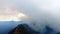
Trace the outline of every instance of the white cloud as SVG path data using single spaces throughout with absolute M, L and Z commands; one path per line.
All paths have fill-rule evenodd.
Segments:
M 20 21 L 23 16 L 23 18 L 27 16 L 19 10 L 16 9 L 16 6 L 15 8 L 13 2 L 14 0 L 0 0 L 1 1 L 0 6 L 1 4 L 0 9 L 0 21 Z M 15 0 L 16 1 L 18 0 Z
M 38 21 L 36 25 L 37 25 L 37 28 L 39 26 L 40 29 L 40 26 L 42 24 L 41 22 L 44 22 L 43 24 L 46 24 L 45 21 L 47 22 L 48 25 L 57 31 L 60 31 L 60 2 L 59 2 L 60 0 L 25 0 L 26 1 L 22 0 L 22 2 L 21 3 L 23 3 L 21 4 L 22 6 L 21 7 L 23 7 L 23 9 L 25 9 L 27 14 L 32 15 L 30 17 L 32 17 L 33 18 L 33 20 L 39 20 L 39 22 Z M 35 27 L 33 26 L 33 28 Z M 36 18 L 34 19 L 34 18 Z M 38 25 L 38 24 L 40 24 Z M 23 5 L 22 4 L 23 4 Z M 37 10 L 38 9 L 38 10 Z M 45 26 L 45 25 L 44 25 Z M 58 27 L 57 27 L 58 26 Z
M 20 12 L 22 11 L 15 10 L 17 9 L 13 10 L 9 8 L 4 8 L 6 9 L 1 9 L 0 12 L 0 21 L 20 21 L 22 17 L 26 17 L 26 15 L 22 13 Z
M 19 18 L 25 16 L 23 17 L 27 16 L 23 13 L 21 13 L 18 9 L 17 11 L 15 10 L 14 9 L 16 7 L 20 8 L 20 6 L 23 11 L 21 12 L 24 12 L 28 14 L 32 19 L 28 19 L 32 21 L 36 20 L 37 21 L 36 25 L 38 28 L 37 27 L 38 31 L 40 27 L 41 25 L 41 24 L 45 26 L 46 22 L 45 24 L 45 21 L 49 22 L 46 24 L 50 24 L 48 25 L 55 29 L 55 27 L 57 31 L 60 31 L 60 25 L 59 27 L 60 23 L 60 1 L 59 3 L 60 0 L 3 0 L 3 1 L 0 7 L 0 21 L 6 21 L 4 20 L 8 21 L 12 21 L 10 20 L 17 21 L 22 20 Z M 34 27 L 33 28 L 35 27 L 32 25 L 30 25 Z M 13 9 L 11 9 L 12 7 Z M 29 24 L 31 24 L 30 22 Z M 36 27 L 34 28 L 36 29 Z M 0 1 L 1 1 L 2 0 L 0 0 Z M 38 9 L 38 10 L 37 11 L 37 9 Z M 19 15 L 19 16 L 18 17 L 18 15 Z M 27 19 L 27 21 L 28 21 L 28 20 Z M 42 22 L 44 23 L 41 23 Z M 57 28 L 57 26 L 58 26 L 58 27 Z M 39 27 L 38 27 L 38 26 L 39 26 Z

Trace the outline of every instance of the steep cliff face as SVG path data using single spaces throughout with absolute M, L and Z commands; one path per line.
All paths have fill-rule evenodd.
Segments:
M 40 33 L 35 31 L 28 26 L 29 25 L 23 24 L 19 24 L 19 25 L 8 33 L 9 34 L 40 34 Z

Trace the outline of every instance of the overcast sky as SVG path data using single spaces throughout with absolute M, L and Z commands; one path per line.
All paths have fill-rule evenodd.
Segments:
M 20 17 L 19 18 L 15 16 L 13 16 L 13 15 L 20 15 L 21 16 L 21 13 L 22 13 L 22 15 L 26 15 L 24 17 L 28 15 L 29 18 L 31 18 L 31 19 L 29 19 L 32 22 L 32 21 L 36 21 L 37 23 L 36 23 L 38 27 L 37 29 L 39 29 L 40 28 L 40 25 L 42 27 L 42 25 L 44 26 L 47 24 L 51 27 L 58 30 L 57 31 L 60 31 L 60 27 L 59 26 L 60 26 L 60 2 L 59 2 L 60 0 L 0 0 L 0 21 L 1 21 L 1 17 L 3 17 L 2 19 L 5 20 L 5 19 L 3 19 L 4 17 L 6 17 L 6 13 L 8 15 L 8 12 L 10 14 L 12 13 L 12 15 L 11 16 L 13 16 L 13 17 L 11 18 L 12 20 L 16 20 L 17 19 L 17 20 L 20 20 Z M 10 19 L 10 17 L 9 18 L 6 18 L 6 19 Z M 45 23 L 46 21 L 47 23 Z M 17 13 L 17 14 L 14 14 Z M 16 11 L 16 10 L 18 10 Z M 18 14 L 19 13 L 19 14 Z M 3 15 L 3 16 L 2 15 Z M 16 17 L 16 18 L 15 18 Z M 28 21 L 28 20 L 27 21 Z M 36 28 L 36 27 L 35 28 Z

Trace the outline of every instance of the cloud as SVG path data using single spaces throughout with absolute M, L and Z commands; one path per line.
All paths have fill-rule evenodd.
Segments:
M 12 0 L 4 0 L 2 1 L 2 0 L 0 0 L 1 1 L 1 4 L 0 4 L 1 6 L 0 6 L 0 21 L 21 21 L 22 17 L 25 18 L 27 16 L 15 7 L 13 7 L 15 5 L 12 3 Z M 2 5 L 1 4 L 2 4 Z
M 20 21 L 22 17 L 26 17 L 26 15 L 22 13 L 20 12 L 22 11 L 15 10 L 17 9 L 13 10 L 9 8 L 5 8 L 5 9 L 0 10 L 0 21 Z
M 9 15 L 8 15 L 8 12 L 10 15 L 14 17 L 11 17 L 11 19 L 13 19 L 13 20 L 21 20 L 15 17 L 17 17 L 17 14 L 24 16 L 25 15 L 26 16 L 26 14 L 29 16 L 29 19 L 26 20 L 26 17 L 25 20 L 26 20 L 26 22 L 30 22 L 28 23 L 32 28 L 34 28 L 35 30 L 39 31 L 41 28 L 44 31 L 43 29 L 44 29 L 44 28 L 47 25 L 54 29 L 55 30 L 60 32 L 60 4 L 59 4 L 60 2 L 59 2 L 60 0 L 9 0 L 7 1 L 7 0 L 4 0 L 4 1 L 0 0 L 0 1 L 3 1 L 0 3 L 1 6 L 0 6 L 0 15 L 1 15 L 1 13 L 2 13 L 2 15 L 4 15 L 4 16 L 1 16 L 1 19 L 3 17 L 5 19 L 4 17 L 7 17 L 7 15 L 8 15 L 8 18 L 6 18 L 6 19 L 10 19 Z M 17 9 L 18 8 L 19 10 L 16 11 L 16 10 L 12 10 L 16 8 Z M 31 24 L 37 24 L 35 26 Z M 20 12 L 20 10 L 23 10 Z M 23 17 L 22 20 L 24 20 Z M 7 14 L 6 16 L 5 14 Z M 13 8 L 11 9 L 11 8 Z M 6 13 L 4 14 L 4 13 Z M 18 13 L 16 14 L 16 13 Z M 21 14 L 21 13 L 23 13 Z M 1 4 L 2 3 L 2 4 Z M 1 12 L 2 11 L 2 12 Z M 20 18 L 20 17 L 19 17 Z
M 44 30 L 45 25 L 47 25 L 54 29 L 55 30 L 60 32 L 60 26 L 59 28 L 60 24 L 60 3 L 59 5 L 60 1 L 59 3 L 60 0 L 24 0 L 26 1 L 22 0 L 20 2 L 20 4 L 18 1 L 16 6 L 20 6 L 20 7 L 23 11 L 24 12 L 30 16 L 32 18 L 28 20 L 31 20 L 31 22 L 35 21 L 36 23 L 35 22 L 36 26 L 35 27 L 32 25 L 30 25 L 31 27 L 38 30 L 41 29 L 44 31 L 43 28 Z M 32 24 L 34 23 L 30 23 L 28 24 Z

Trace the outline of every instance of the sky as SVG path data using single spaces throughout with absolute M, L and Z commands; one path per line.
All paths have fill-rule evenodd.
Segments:
M 0 21 L 18 21 L 25 20 L 26 22 L 30 22 L 28 24 L 33 28 L 37 30 L 42 29 L 43 30 L 45 26 L 46 25 L 47 25 L 54 29 L 55 30 L 60 32 L 60 1 L 59 3 L 60 0 L 0 0 Z M 33 25 L 32 25 L 31 26 L 32 22 L 37 22 L 32 24 L 37 24 L 36 25 L 35 28 Z
M 12 6 L 14 6 L 12 2 L 12 0 L 0 0 L 1 4 L 0 2 L 0 21 L 20 21 L 20 18 L 25 17 L 27 16 L 23 13 L 22 14 L 20 10 L 16 9 L 17 8 Z

